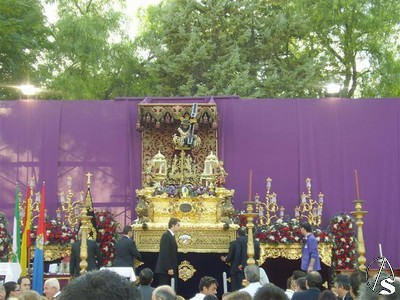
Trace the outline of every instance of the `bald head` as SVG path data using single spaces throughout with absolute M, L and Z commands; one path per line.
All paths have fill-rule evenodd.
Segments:
M 160 286 L 155 289 L 154 290 L 152 294 L 152 300 L 176 300 L 176 295 L 175 291 L 169 286 L 167 285 L 163 285 L 161 286 Z

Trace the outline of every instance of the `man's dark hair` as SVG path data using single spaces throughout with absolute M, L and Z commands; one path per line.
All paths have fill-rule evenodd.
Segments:
M 128 225 L 129 226 L 125 226 L 123 229 L 123 234 L 127 235 L 128 233 L 132 231 L 132 227 Z
M 307 273 L 301 270 L 296 270 L 294 271 L 293 272 L 293 276 L 292 276 L 294 280 L 297 280 L 299 278 L 304 277 L 308 274 Z
M 337 297 L 333 291 L 329 290 L 324 290 L 326 291 L 321 292 L 318 298 L 318 300 L 336 300 L 340 298 L 338 297 Z
M 176 223 L 180 222 L 180 220 L 176 218 L 170 218 L 169 222 L 168 223 L 168 227 L 169 229 L 173 227 L 171 226 L 178 224 Z
M 296 280 L 298 286 L 302 291 L 307 290 L 306 279 L 306 277 L 301 277 Z
M 6 293 L 5 298 L 6 299 L 7 299 L 11 296 L 10 295 L 11 292 L 16 290 L 17 288 L 17 283 L 13 281 L 10 281 L 5 283 L 4 282 L 3 286 L 5 290 Z
M 65 287 L 60 295 L 59 300 L 94 300 L 92 299 L 101 300 L 117 299 L 122 300 L 140 300 L 141 296 L 139 291 L 136 286 L 131 283 L 130 281 L 114 272 L 107 270 L 97 270 L 95 271 L 88 272 L 72 281 Z
M 334 280 L 334 281 L 338 286 L 343 288 L 344 289 L 348 291 L 350 290 L 350 280 L 348 275 L 344 274 L 338 274 Z
M 208 276 L 205 276 L 201 278 L 199 284 L 199 289 L 200 293 L 202 291 L 204 287 L 209 288 L 212 284 L 216 284 L 217 287 L 218 285 L 218 283 L 216 279 L 212 277 Z
M 245 236 L 246 234 L 246 228 L 242 227 L 241 227 L 237 230 L 237 234 L 240 238 L 240 236 Z
M 308 233 L 312 232 L 312 227 L 310 223 L 306 222 L 305 222 L 301 224 L 300 227 L 301 228 L 305 229 Z
M 149 268 L 143 268 L 139 274 L 139 279 L 140 285 L 150 285 L 153 279 L 154 274 L 152 270 Z
M 288 298 L 284 291 L 280 288 L 271 283 L 267 283 L 258 289 L 253 298 L 253 300 L 287 300 Z
M 306 274 L 306 280 L 308 288 L 320 288 L 320 287 L 322 283 L 322 278 L 319 272 L 317 271 L 312 271 Z
M 287 283 L 286 287 L 287 289 L 291 289 L 291 286 L 293 278 L 292 276 L 287 279 Z
M 355 269 L 350 275 L 350 285 L 352 289 L 353 294 L 357 297 L 358 297 L 360 285 L 363 283 L 365 283 L 367 280 L 367 273 L 359 269 Z
M 21 285 L 22 281 L 22 280 L 26 278 L 26 279 L 30 279 L 26 276 L 21 276 L 23 277 L 19 277 L 17 281 L 17 284 L 20 285 Z

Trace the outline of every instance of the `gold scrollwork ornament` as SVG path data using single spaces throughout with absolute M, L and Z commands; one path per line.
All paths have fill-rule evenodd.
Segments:
M 178 267 L 178 275 L 181 280 L 186 281 L 193 277 L 194 274 L 197 270 L 189 262 L 185 260 L 186 261 L 181 262 L 179 266 Z

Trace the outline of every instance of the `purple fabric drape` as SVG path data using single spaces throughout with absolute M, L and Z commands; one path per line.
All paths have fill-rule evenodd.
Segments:
M 399 146 L 400 116 L 399 99 L 322 99 L 318 100 L 304 99 L 285 100 L 275 99 L 243 99 L 229 97 L 214 97 L 220 115 L 218 131 L 219 141 L 218 145 L 219 157 L 224 163 L 227 173 L 227 188 L 235 189 L 234 201 L 236 209 L 244 209 L 242 202 L 249 198 L 249 170 L 253 171 L 252 194 L 259 193 L 262 199 L 265 195 L 265 181 L 268 176 L 272 178 L 272 191 L 278 194 L 278 204 L 286 208 L 285 214 L 294 217 L 294 207 L 299 204 L 301 192 L 306 192 L 305 179 L 311 178 L 314 199 L 320 191 L 326 195 L 323 216 L 323 228 L 336 213 L 354 211 L 355 188 L 354 169 L 358 169 L 360 197 L 365 200 L 364 209 L 369 212 L 364 219 L 364 235 L 366 242 L 368 262 L 379 256 L 378 243 L 382 244 L 384 254 L 395 267 L 400 267 L 400 234 L 398 230 L 399 200 Z M 140 188 L 141 168 L 141 133 L 136 130 L 138 103 L 144 98 L 123 98 L 113 101 L 0 101 L 0 210 L 5 212 L 11 222 L 13 217 L 15 182 L 19 181 L 23 195 L 30 176 L 34 176 L 38 186 L 46 180 L 48 214 L 53 218 L 59 203 L 59 193 L 66 190 L 68 176 L 72 176 L 74 194 L 86 189 L 86 172 L 93 173 L 91 190 L 95 207 L 109 209 L 116 213 L 121 223 L 129 223 L 135 218 L 134 207 L 136 202 L 135 189 Z M 168 103 L 181 101 L 190 102 L 190 98 L 165 99 Z

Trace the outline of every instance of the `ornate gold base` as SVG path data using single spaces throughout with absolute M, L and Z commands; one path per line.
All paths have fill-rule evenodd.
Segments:
M 224 229 L 224 223 L 212 224 L 201 224 L 182 224 L 180 230 L 177 234 L 176 237 L 178 245 L 178 251 L 185 253 L 191 252 L 198 253 L 227 253 L 228 251 L 230 241 L 235 240 L 236 236 L 236 231 L 239 225 L 230 225 L 229 229 Z M 135 224 L 131 226 L 134 228 L 134 239 L 137 245 L 139 251 L 148 252 L 159 252 L 159 245 L 162 234 L 166 231 L 166 225 L 164 224 L 147 223 L 147 229 L 143 229 L 141 224 Z
M 264 263 L 267 258 L 276 258 L 280 257 L 292 260 L 300 259 L 302 254 L 301 252 L 302 244 L 297 243 L 295 244 L 291 244 L 287 245 L 281 244 L 261 244 L 260 265 Z M 318 247 L 320 256 L 321 262 L 330 267 L 332 263 L 332 244 L 328 243 L 319 243 Z

